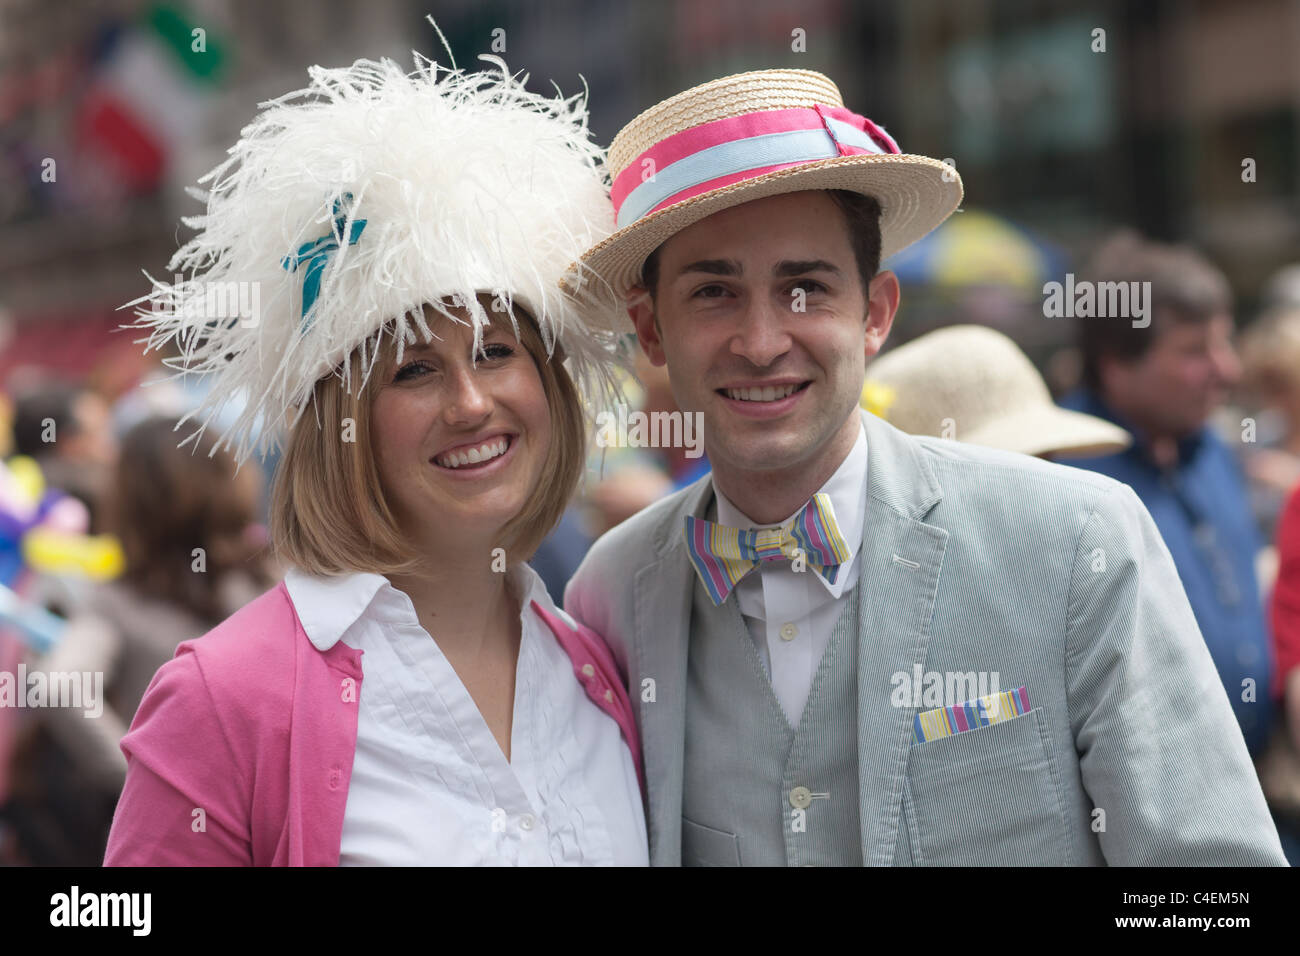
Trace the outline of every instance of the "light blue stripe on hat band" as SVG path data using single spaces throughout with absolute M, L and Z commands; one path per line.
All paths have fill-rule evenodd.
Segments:
M 618 212 L 617 227 L 621 229 L 637 221 L 661 203 L 680 192 L 728 175 L 769 166 L 829 159 L 840 155 L 836 140 L 824 128 L 765 134 L 715 145 L 699 151 L 659 170 L 629 193 Z M 867 133 L 842 121 L 826 117 L 827 122 L 841 143 L 879 154 L 886 153 Z

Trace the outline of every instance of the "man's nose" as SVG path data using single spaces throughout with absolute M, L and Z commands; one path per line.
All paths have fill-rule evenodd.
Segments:
M 767 367 L 791 348 L 791 338 L 787 325 L 790 319 L 790 312 L 763 297 L 756 297 L 749 302 L 740 320 L 740 326 L 731 339 L 731 351 L 744 358 L 757 367 Z

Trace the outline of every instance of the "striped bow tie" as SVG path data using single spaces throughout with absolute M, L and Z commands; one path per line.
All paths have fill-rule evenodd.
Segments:
M 824 493 L 817 493 L 795 517 L 778 528 L 745 530 L 725 526 L 691 516 L 686 517 L 684 531 L 690 560 L 715 605 L 720 605 L 740 580 L 762 562 L 803 557 L 806 565 L 814 569 L 830 584 L 834 584 L 840 567 L 849 557 L 849 551 L 836 524 L 830 497 Z

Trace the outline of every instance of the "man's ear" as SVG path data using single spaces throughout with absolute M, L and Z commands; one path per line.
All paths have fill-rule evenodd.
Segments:
M 654 302 L 644 287 L 634 286 L 629 292 L 627 300 L 627 311 L 635 327 L 639 345 L 653 366 L 664 366 L 666 362 L 654 309 Z
M 897 276 L 891 271 L 886 270 L 877 274 L 871 281 L 868 290 L 865 337 L 865 356 L 869 359 L 880 351 L 886 341 L 899 305 L 901 292 Z

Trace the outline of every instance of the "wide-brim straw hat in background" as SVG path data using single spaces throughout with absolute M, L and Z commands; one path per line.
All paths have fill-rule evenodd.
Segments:
M 1063 409 L 1053 403 L 1047 386 L 1029 358 L 1008 336 L 984 326 L 960 325 L 935 330 L 881 356 L 867 367 L 863 406 L 909 434 L 951 438 L 958 441 L 1037 456 L 1081 457 L 1114 454 L 1127 448 L 1133 441 L 1128 431 L 1094 416 Z
M 592 284 L 603 286 L 600 291 L 624 297 L 639 281 L 643 261 L 670 236 L 717 212 L 755 199 L 804 190 L 844 189 L 874 197 L 881 205 L 882 258 L 886 258 L 926 235 L 956 210 L 963 196 L 961 179 L 953 167 L 930 157 L 902 153 L 895 141 L 871 120 L 845 109 L 838 87 L 823 74 L 804 70 L 763 70 L 724 77 L 679 93 L 638 115 L 615 137 L 608 154 L 617 231 L 588 250 L 566 275 L 565 287 L 593 295 Z

